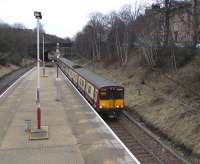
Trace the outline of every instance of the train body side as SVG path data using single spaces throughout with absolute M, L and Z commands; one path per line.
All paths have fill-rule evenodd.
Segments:
M 60 68 L 69 79 L 76 87 L 89 102 L 98 112 L 103 113 L 119 113 L 124 107 L 124 88 L 115 84 L 112 82 L 102 78 L 84 69 L 79 67 L 73 68 L 73 66 L 78 66 L 74 64 L 76 63 L 70 62 L 64 62 L 67 60 L 62 60 L 62 57 L 58 62 L 58 64 Z

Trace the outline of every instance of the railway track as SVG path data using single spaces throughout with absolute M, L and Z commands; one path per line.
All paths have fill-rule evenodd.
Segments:
M 142 164 L 188 164 L 188 162 L 183 159 L 175 154 L 170 148 L 165 145 L 153 134 L 133 118 L 129 116 L 126 112 L 122 112 L 121 116 L 117 119 L 113 120 L 106 118 L 104 118 L 105 121 L 121 140 L 129 149 Z
M 0 95 L 10 86 L 20 77 L 32 68 L 34 67 L 33 65 L 31 66 L 22 68 L 8 74 L 0 78 Z
M 137 121 L 125 112 L 122 112 L 121 116 L 117 119 L 111 119 L 107 117 L 102 117 L 104 120 L 127 147 L 142 164 L 188 164 L 188 162 L 183 159 L 175 154 L 172 150 L 163 144 L 159 140 L 159 139 Z

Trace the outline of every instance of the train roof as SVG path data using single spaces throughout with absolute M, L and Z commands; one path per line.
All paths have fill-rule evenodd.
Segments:
M 99 88 L 110 86 L 118 86 L 117 84 L 111 81 L 101 77 L 102 76 L 97 75 L 94 73 L 85 69 L 80 67 L 75 67 L 78 65 L 73 62 L 69 60 L 64 58 L 60 58 L 60 60 L 61 60 L 66 64 L 72 68 L 74 68 L 74 70 L 88 81 L 92 83 L 94 85 Z
M 72 67 L 76 64 L 75 63 L 65 58 L 60 58 L 60 60 L 69 66 Z
M 113 82 L 109 80 L 105 79 L 98 75 L 97 75 L 94 73 L 82 68 L 77 69 L 75 71 L 83 77 L 94 85 L 99 88 L 110 86 L 116 86 L 118 85 Z

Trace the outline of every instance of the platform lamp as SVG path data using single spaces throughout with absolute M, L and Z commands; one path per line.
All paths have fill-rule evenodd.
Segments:
M 40 55 L 39 39 L 39 20 L 43 18 L 42 17 L 41 12 L 37 11 L 34 11 L 34 15 L 37 20 L 37 95 L 36 93 L 37 97 L 36 99 L 37 107 L 37 128 L 40 129 L 41 127 L 41 116 L 40 101 L 40 97 L 39 93 L 40 89 L 40 57 L 39 53 Z

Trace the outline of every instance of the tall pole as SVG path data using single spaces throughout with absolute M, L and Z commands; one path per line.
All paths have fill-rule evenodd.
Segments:
M 36 93 L 37 97 L 37 102 L 36 100 L 37 106 L 37 129 L 41 129 L 41 116 L 40 101 L 40 54 L 39 39 L 39 19 L 43 19 L 42 18 L 41 12 L 36 11 L 35 10 L 34 15 L 37 20 L 37 95 Z
M 59 75 L 58 62 L 60 55 L 59 47 L 59 43 L 57 43 L 56 54 L 57 62 L 56 66 L 57 64 L 57 69 L 56 82 L 57 88 L 56 86 L 57 90 L 56 97 L 56 101 L 60 101 L 61 94 L 60 96 L 61 93 L 60 88 L 60 80 Z
M 43 35 L 43 76 L 45 76 L 45 65 L 44 52 L 44 33 Z
M 40 54 L 39 43 L 39 19 L 37 19 L 37 76 L 38 74 L 37 83 L 37 89 L 39 93 L 40 85 L 40 57 L 39 52 Z
M 57 66 L 57 74 L 56 78 L 58 78 L 58 63 Z
M 57 44 L 56 52 L 57 62 L 59 58 L 60 57 L 59 44 L 58 42 Z M 58 78 L 58 63 L 57 66 L 57 74 L 56 78 Z
M 39 20 L 37 17 L 37 76 L 38 74 L 37 83 L 37 128 L 40 129 L 41 129 L 41 116 L 40 101 L 40 56 L 39 52 L 40 54 L 39 41 Z

